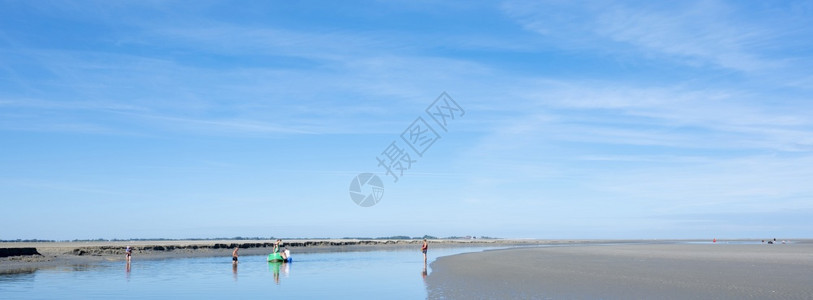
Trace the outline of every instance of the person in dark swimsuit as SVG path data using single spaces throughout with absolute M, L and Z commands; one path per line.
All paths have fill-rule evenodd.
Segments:
M 233 264 L 237 264 L 238 262 L 238 252 L 239 248 L 237 247 L 235 247 L 232 254 L 233 262 Z

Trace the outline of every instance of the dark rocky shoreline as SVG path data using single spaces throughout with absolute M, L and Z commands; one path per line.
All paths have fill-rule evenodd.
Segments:
M 36 248 L 30 247 L 24 247 L 22 248 L 0 248 L 0 258 L 6 257 L 17 256 L 23 256 L 40 255 L 42 254 L 38 253 Z

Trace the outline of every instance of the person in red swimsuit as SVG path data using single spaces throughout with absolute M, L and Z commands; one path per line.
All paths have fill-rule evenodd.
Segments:
M 421 249 L 421 250 L 423 254 L 425 263 L 427 261 L 427 257 L 428 243 L 426 239 L 424 239 L 423 242 Z

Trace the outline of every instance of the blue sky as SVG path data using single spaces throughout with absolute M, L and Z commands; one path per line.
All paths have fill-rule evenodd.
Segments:
M 539 1 L 267 1 L 236 3 L 217 1 L 85 1 L 0 1 L 0 239 L 165 238 L 252 236 L 302 237 L 483 235 L 518 238 L 726 238 L 813 237 L 813 100 L 813 5 L 808 1 L 685 1 L 673 2 Z M 395 183 L 375 160 L 444 91 L 465 110 L 440 137 Z M 378 173 L 386 188 L 380 204 L 365 208 L 357 206 L 347 193 L 353 177 L 363 172 Z

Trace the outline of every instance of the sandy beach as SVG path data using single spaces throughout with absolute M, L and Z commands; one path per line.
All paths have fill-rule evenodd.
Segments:
M 739 299 L 813 299 L 813 244 L 805 241 L 791 244 L 631 244 L 525 248 L 471 253 L 438 258 L 431 266 L 433 271 L 427 278 L 428 298 L 467 299 Z

